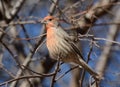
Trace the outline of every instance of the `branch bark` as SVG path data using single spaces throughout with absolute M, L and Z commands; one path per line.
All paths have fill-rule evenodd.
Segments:
M 98 17 L 100 17 L 107 13 L 106 11 L 110 9 L 112 7 L 113 7 L 114 4 L 112 3 L 115 3 L 119 0 L 99 0 L 99 2 L 98 2 L 90 8 L 86 14 L 82 17 L 80 19 L 78 22 L 78 26 L 71 28 L 72 29 L 76 29 L 82 34 L 88 33 L 87 32 L 94 22 L 97 21 Z M 91 26 L 86 26 L 87 24 L 91 24 Z
M 31 51 L 26 58 L 26 59 L 23 64 L 23 65 L 27 67 L 29 64 L 32 58 L 36 51 L 37 48 L 38 50 L 38 48 L 41 44 L 45 38 L 45 36 L 44 36 L 40 38 L 38 43 L 36 45 L 32 53 Z M 53 3 L 52 4 L 50 8 L 49 15 L 52 15 L 54 13 L 56 4 L 54 4 L 59 2 L 57 1 L 59 0 L 53 0 L 55 3 Z M 22 72 L 21 70 L 18 70 L 16 78 L 19 78 L 17 77 L 21 76 Z M 15 87 L 17 82 L 18 81 L 13 81 L 15 82 L 11 83 L 10 87 Z M 24 87 L 26 87 L 27 84 L 27 87 L 28 87 L 28 84 L 25 82 L 24 81 L 21 85 L 22 87 L 24 83 Z M 41 29 L 41 34 L 42 34 L 45 32 L 44 29 L 45 31 L 44 27 Z M 35 80 L 32 79 L 31 81 L 33 82 Z M 53 64 L 50 65 L 54 65 L 54 64 L 54 62 L 50 62 L 53 63 Z M 43 72 L 47 70 L 45 70 L 40 71 Z M 47 67 L 46 69 L 48 70 Z M 45 61 L 44 60 L 44 62 L 45 62 Z M 49 66 L 49 65 L 48 64 L 48 66 Z M 45 69 L 45 68 L 44 67 L 44 69 Z
M 114 43 L 110 42 L 107 42 L 106 40 L 106 43 L 104 47 L 103 51 L 99 59 L 96 67 L 96 71 L 102 76 L 100 77 L 103 77 L 106 66 L 108 61 L 110 57 L 109 56 L 111 51 L 112 45 Z M 107 38 L 109 40 L 114 41 L 118 32 L 119 25 L 111 25 L 110 28 Z M 114 22 L 120 22 L 120 16 L 119 18 L 120 13 L 120 9 L 117 9 L 119 10 L 115 12 L 117 12 L 113 21 Z M 95 83 L 94 85 L 93 83 L 93 87 L 96 87 Z

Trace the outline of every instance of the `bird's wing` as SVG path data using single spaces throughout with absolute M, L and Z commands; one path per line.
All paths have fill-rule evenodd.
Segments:
M 83 56 L 82 56 L 81 52 L 73 41 L 69 40 L 67 40 L 68 44 L 69 42 L 71 46 L 76 53 L 84 60 Z M 70 38 L 69 37 L 69 39 L 70 39 Z
M 69 34 L 63 30 L 63 28 L 61 27 L 60 26 L 61 30 L 62 30 L 65 32 L 61 32 L 66 34 L 63 35 L 65 35 L 64 38 L 71 46 L 76 53 L 84 60 L 83 56 L 82 56 L 81 52 L 76 45 L 74 41 L 75 38 L 71 38 Z
M 72 47 L 79 56 L 83 59 L 83 57 L 80 50 L 78 48 L 74 42 L 68 42 L 70 43 Z

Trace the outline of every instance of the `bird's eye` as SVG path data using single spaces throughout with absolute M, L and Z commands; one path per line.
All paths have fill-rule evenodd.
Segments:
M 52 19 L 49 19 L 49 21 L 52 21 Z

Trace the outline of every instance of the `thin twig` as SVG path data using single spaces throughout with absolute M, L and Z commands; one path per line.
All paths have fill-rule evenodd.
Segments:
M 57 64 L 55 68 L 54 74 L 52 78 L 51 86 L 49 87 L 54 87 L 54 83 L 57 81 L 55 79 L 60 67 L 60 57 L 58 55 L 58 59 Z
M 54 80 L 57 81 L 63 77 L 68 73 L 73 70 L 79 67 L 80 66 L 76 66 L 72 68 L 71 68 L 63 74 Z
M 13 82 L 19 80 L 23 79 L 36 78 L 40 78 L 45 76 L 39 75 L 29 75 L 27 76 L 22 76 L 8 81 L 1 83 L 0 82 L 0 86 Z M 52 77 L 50 76 L 52 75 L 48 76 L 48 77 Z
M 24 68 L 36 74 L 46 77 L 52 76 L 56 73 L 52 72 L 54 73 L 45 74 L 36 72 L 23 65 L 22 65 Z
M 7 71 L 7 75 L 8 74 L 13 78 L 15 78 L 15 75 L 11 72 L 6 69 L 2 64 L 0 64 L 0 68 L 2 68 L 6 73 Z

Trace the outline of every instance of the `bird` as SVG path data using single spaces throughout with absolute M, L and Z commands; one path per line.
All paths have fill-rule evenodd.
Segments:
M 59 57 L 61 61 L 67 63 L 74 63 L 79 65 L 91 74 L 95 79 L 99 79 L 99 74 L 92 70 L 91 66 L 90 68 L 89 65 L 82 59 L 84 59 L 79 48 L 77 46 L 73 39 L 71 39 L 70 35 L 61 27 L 59 21 L 60 21 L 59 18 L 53 16 L 47 15 L 49 16 L 44 17 L 41 23 L 44 23 L 45 24 L 46 34 L 46 44 L 50 55 L 52 59 L 58 60 Z

